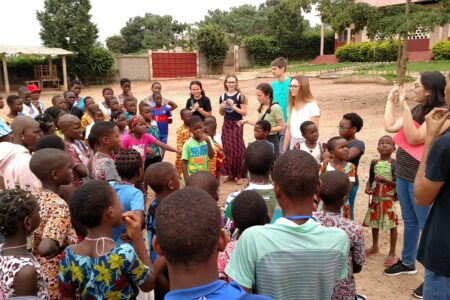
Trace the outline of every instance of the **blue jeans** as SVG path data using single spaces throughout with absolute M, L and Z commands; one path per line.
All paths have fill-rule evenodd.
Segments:
M 350 192 L 349 197 L 349 202 L 351 215 L 351 219 L 354 220 L 354 206 L 357 193 L 358 189 L 359 189 L 359 185 L 355 185 Z
M 450 278 L 443 276 L 437 274 L 425 268 L 425 275 L 423 295 L 425 300 L 450 300 Z
M 404 238 L 402 254 L 402 263 L 409 266 L 414 265 L 416 260 L 417 251 L 419 236 L 420 232 L 424 227 L 429 210 L 429 206 L 420 206 L 415 203 L 415 200 L 413 188 L 414 182 L 397 177 L 396 180 L 396 189 L 401 208 L 402 216 L 404 224 Z

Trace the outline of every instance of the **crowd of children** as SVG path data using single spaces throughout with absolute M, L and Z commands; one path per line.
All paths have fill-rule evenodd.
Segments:
M 155 299 L 364 299 L 358 292 L 353 274 L 361 272 L 366 257 L 379 252 L 379 230 L 391 231 L 391 247 L 384 266 L 396 264 L 397 215 L 395 209 L 396 194 L 394 144 L 390 136 L 382 136 L 377 143 L 380 158 L 372 161 L 365 191 L 371 198 L 363 225 L 372 228 L 373 245 L 366 250 L 361 226 L 354 221 L 354 203 L 359 184 L 358 166 L 366 145 L 355 136 L 363 127 L 363 119 L 356 113 L 344 114 L 335 136 L 321 144 L 317 119 L 303 121 L 298 129 L 301 136 L 294 145 L 280 141 L 285 123 L 283 110 L 274 99 L 275 92 L 270 84 L 262 83 L 255 90 L 260 103 L 258 122 L 245 119 L 247 100 L 236 86 L 237 76 L 228 76 L 224 84 L 227 92 L 220 96 L 220 114 L 227 116 L 228 136 L 225 149 L 217 135 L 217 120 L 212 114 L 211 103 L 199 81 L 192 81 L 190 85 L 191 96 L 179 113 L 182 123 L 176 131 L 176 147 L 168 145 L 168 132 L 177 103 L 162 97 L 160 82 L 151 86 L 152 94 L 139 102 L 131 91 L 131 80 L 124 78 L 119 81 L 123 92 L 116 97 L 111 87 L 102 89 L 104 100 L 98 103 L 90 96 L 80 97 L 82 87 L 79 81 L 71 82 L 69 91 L 52 98 L 52 106 L 46 109 L 39 99 L 40 91 L 36 86 L 20 87 L 18 95 L 9 95 L 6 100 L 9 110 L 4 120 L 0 119 L 0 172 L 5 190 L 0 193 L 0 234 L 5 238 L 0 247 L 0 298 L 34 295 L 46 299 L 135 299 L 139 292 L 155 290 Z M 247 187 L 228 195 L 223 212 L 218 208 L 220 175 L 231 175 L 232 179 L 247 178 Z M 233 127 L 254 124 L 254 141 L 232 153 Z M 164 161 L 164 150 L 176 153 L 175 164 Z M 147 189 L 154 191 L 154 198 L 146 208 Z M 230 158 L 242 157 L 242 166 L 234 165 Z M 145 245 L 142 235 L 143 228 L 147 232 Z M 296 84 L 305 79 L 297 77 Z M 0 109 L 4 102 L 0 95 Z

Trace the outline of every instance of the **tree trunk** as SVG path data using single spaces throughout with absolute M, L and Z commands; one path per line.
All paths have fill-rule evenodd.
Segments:
M 407 56 L 407 48 L 408 34 L 407 30 L 404 32 L 400 33 L 399 37 L 400 41 L 400 44 L 398 48 L 397 67 L 397 83 L 399 86 L 403 86 L 404 82 L 404 76 L 405 78 L 408 57 Z M 410 14 L 410 8 L 411 0 L 406 0 L 405 13 L 406 19 L 407 21 Z

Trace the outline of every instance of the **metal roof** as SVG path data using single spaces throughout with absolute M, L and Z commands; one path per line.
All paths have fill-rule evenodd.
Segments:
M 10 55 L 15 54 L 38 55 L 72 55 L 75 53 L 61 48 L 50 48 L 42 46 L 16 46 L 4 45 L 0 45 L 0 55 L 5 55 L 3 54 Z

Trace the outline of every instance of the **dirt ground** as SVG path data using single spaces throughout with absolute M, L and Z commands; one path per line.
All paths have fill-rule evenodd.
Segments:
M 361 224 L 366 212 L 368 204 L 368 197 L 364 193 L 364 187 L 368 178 L 368 170 L 371 159 L 377 158 L 376 146 L 379 137 L 385 134 L 383 126 L 383 115 L 386 98 L 390 88 L 389 86 L 374 84 L 333 84 L 331 80 L 310 79 L 312 92 L 320 104 L 321 110 L 320 129 L 320 142 L 326 142 L 329 138 L 338 135 L 338 124 L 344 113 L 351 112 L 357 112 L 364 120 L 364 127 L 357 136 L 366 143 L 366 151 L 359 166 L 360 188 L 357 195 L 355 213 L 356 221 Z M 368 258 L 360 274 L 355 275 L 358 293 L 365 295 L 370 299 L 412 299 L 412 291 L 421 283 L 423 276 L 423 268 L 418 264 L 419 273 L 413 276 L 409 275 L 390 277 L 383 275 L 384 268 L 383 263 L 389 249 L 389 233 L 381 232 L 380 241 L 380 254 Z M 176 102 L 180 108 L 184 107 L 189 94 L 189 79 L 162 81 L 162 95 Z M 218 97 L 223 91 L 223 81 L 218 79 L 201 79 L 206 95 L 212 100 L 213 113 L 217 118 L 220 132 L 223 119 L 218 112 Z M 258 103 L 255 94 L 255 87 L 262 82 L 272 82 L 274 78 L 262 78 L 238 82 L 241 88 L 249 98 L 248 118 L 256 120 Z M 132 90 L 135 96 L 140 100 L 150 93 L 150 83 L 146 82 L 132 83 Z M 176 146 L 176 130 L 181 124 L 178 108 L 174 113 L 174 121 L 169 130 L 169 144 Z M 220 189 L 221 204 L 230 193 L 242 188 L 233 183 L 223 183 Z M 101 93 L 102 85 L 83 89 L 82 96 L 92 96 L 98 102 L 102 101 Z M 397 244 L 397 255 L 400 256 L 403 242 L 403 227 L 399 205 L 397 209 L 400 218 L 399 232 Z M 252 126 L 246 126 L 244 132 L 246 144 L 254 140 Z M 51 97 L 59 92 L 46 92 L 41 97 L 49 107 Z M 364 227 L 367 248 L 371 245 L 371 231 Z M 174 162 L 175 157 L 174 153 L 166 153 L 165 161 Z M 121 92 L 119 85 L 115 83 L 112 87 L 117 95 Z M 408 84 L 409 91 L 412 95 L 412 84 Z

